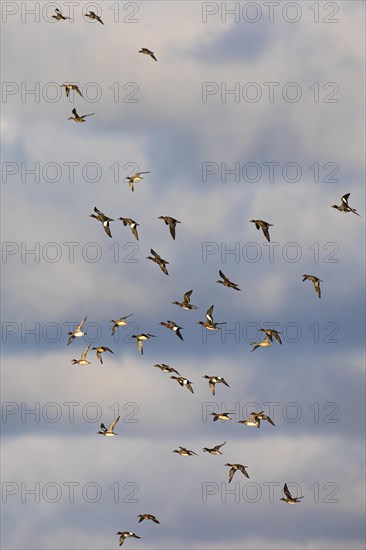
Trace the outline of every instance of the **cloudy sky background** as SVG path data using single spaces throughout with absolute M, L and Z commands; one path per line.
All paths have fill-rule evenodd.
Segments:
M 132 530 L 143 538 L 124 543 L 131 548 L 359 549 L 364 547 L 364 446 L 365 442 L 364 355 L 364 3 L 357 1 L 339 2 L 338 23 L 323 23 L 332 11 L 320 2 L 320 22 L 316 24 L 308 2 L 301 2 L 302 16 L 297 23 L 285 22 L 279 10 L 270 24 L 265 5 L 258 23 L 223 21 L 219 12 L 203 23 L 201 2 L 139 2 L 134 24 L 122 21 L 131 10 L 121 1 L 120 22 L 114 22 L 110 2 L 94 3 L 106 25 L 85 21 L 81 15 L 93 4 L 81 2 L 75 8 L 75 21 L 52 23 L 19 12 L 3 21 L 3 80 L 6 91 L 17 85 L 20 91 L 3 98 L 1 123 L 3 144 L 2 219 L 3 252 L 2 461 L 3 495 L 13 481 L 19 491 L 3 503 L 2 546 L 9 549 L 116 548 L 116 531 Z M 88 315 L 90 340 L 114 349 L 101 367 L 91 351 L 89 367 L 70 367 L 86 345 L 84 338 L 67 347 L 66 323 L 77 323 Z M 97 83 L 102 95 L 96 103 L 71 94 L 54 102 L 41 95 L 39 103 L 30 95 L 22 102 L 21 90 L 33 88 L 38 81 L 41 90 L 61 82 Z M 258 164 L 264 172 L 259 182 L 236 181 L 231 174 L 223 184 L 219 173 L 202 181 L 202 163 Z M 234 420 L 244 419 L 255 402 L 268 413 L 273 402 L 275 428 L 266 423 L 258 431 L 232 422 L 214 424 L 204 413 L 220 409 L 234 412 Z M 229 89 L 256 81 L 264 93 L 260 102 L 221 100 L 220 91 L 202 103 L 202 82 L 214 82 Z M 112 218 L 131 217 L 141 224 L 138 244 L 119 220 L 111 224 L 113 239 L 108 239 L 99 223 L 88 217 L 95 205 Z M 277 322 L 285 343 L 251 353 L 250 342 L 259 337 L 254 326 Z M 21 180 L 21 162 L 27 169 L 52 162 L 61 166 L 59 182 Z M 29 496 L 22 502 L 21 486 L 31 488 L 57 482 L 63 489 L 58 503 Z M 41 250 L 56 242 L 62 257 L 56 262 L 21 257 L 22 246 L 32 250 L 38 242 Z M 298 483 L 305 498 L 300 506 L 288 507 L 278 501 L 285 481 Z M 215 320 L 228 322 L 223 332 L 205 335 L 196 323 L 213 303 Z M 152 365 L 166 362 L 193 382 L 194 396 Z M 338 103 L 314 103 L 313 82 L 319 82 L 323 100 L 325 83 L 336 82 Z M 116 438 L 103 440 L 95 435 L 101 421 L 109 424 L 118 408 L 121 415 Z M 346 191 L 362 217 L 344 215 L 330 208 Z M 248 221 L 255 217 L 272 223 L 273 262 L 263 235 Z M 132 326 L 111 339 L 108 320 L 132 313 Z M 132 193 L 123 178 L 133 170 L 130 163 L 150 172 Z M 302 97 L 296 104 L 282 100 L 281 89 L 288 81 L 301 85 Z M 279 171 L 289 161 L 302 166 L 302 179 L 290 184 Z M 85 502 L 80 489 L 89 482 L 99 484 L 103 493 L 97 503 Z M 129 337 L 133 330 L 157 335 L 145 344 L 143 358 Z M 188 313 L 171 304 L 193 288 L 192 302 L 202 308 Z M 151 247 L 169 261 L 169 278 L 147 259 Z M 227 461 L 248 465 L 249 480 L 237 474 L 229 487 Z M 203 374 L 224 376 L 231 388 L 218 385 L 214 399 Z M 183 326 L 184 343 L 157 323 L 169 319 Z M 82 167 L 97 162 L 102 176 L 94 183 L 82 177 Z M 219 268 L 242 288 L 241 294 L 216 283 Z M 180 220 L 174 242 L 159 215 L 170 215 Z M 94 263 L 86 260 L 80 249 L 95 242 L 102 258 Z M 309 281 L 302 282 L 303 272 L 323 278 L 321 301 Z M 83 125 L 67 120 L 74 105 L 80 114 L 95 112 Z M 263 492 L 257 503 L 242 495 L 250 481 Z M 202 453 L 202 447 L 226 442 L 221 458 Z M 181 445 L 197 451 L 200 457 L 184 458 L 170 452 Z M 162 525 L 136 522 L 139 513 L 155 513 Z M 274 183 L 268 181 L 265 162 L 280 162 Z M 137 86 L 136 103 L 122 102 L 130 82 Z M 338 165 L 337 182 L 322 181 L 332 170 L 321 168 L 327 163 Z M 271 104 L 265 82 L 280 82 Z M 72 504 L 68 497 L 67 482 L 79 482 Z M 25 416 L 23 405 L 40 408 L 40 417 Z M 157 63 L 137 51 L 144 46 L 156 52 Z M 69 262 L 67 243 L 77 243 L 74 262 Z M 65 163 L 78 162 L 72 183 Z M 111 485 L 120 484 L 119 502 L 114 502 Z M 316 184 L 311 165 L 320 164 L 320 181 Z M 122 96 L 116 103 L 111 89 L 117 82 Z M 96 402 L 102 418 L 91 421 L 96 409 L 85 405 Z M 69 421 L 69 402 L 76 402 L 74 422 Z M 117 183 L 110 167 L 117 162 L 121 171 Z M 202 498 L 207 483 L 218 493 Z M 17 163 L 18 173 L 6 176 L 10 163 Z M 267 483 L 277 483 L 271 503 Z M 138 487 L 134 502 L 127 501 L 133 487 Z M 40 337 L 25 332 L 39 325 Z M 257 262 L 251 261 L 256 247 L 262 253 Z M 225 496 L 225 489 L 236 489 L 241 494 Z M 50 2 L 47 13 L 51 15 L 57 4 Z M 203 256 L 209 242 L 214 253 Z M 19 247 L 19 252 L 7 256 L 3 253 Z M 58 3 L 64 14 L 68 13 L 66 4 Z M 118 246 L 121 258 L 113 261 Z M 313 496 L 319 486 L 319 503 Z

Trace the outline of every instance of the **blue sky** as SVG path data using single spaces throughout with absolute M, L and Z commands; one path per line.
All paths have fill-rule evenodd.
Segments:
M 364 149 L 364 4 L 359 1 L 319 3 L 319 23 L 309 1 L 293 3 L 300 16 L 296 23 L 284 20 L 297 15 L 280 5 L 271 24 L 263 2 L 260 21 L 249 23 L 242 14 L 224 17 L 224 3 L 153 2 L 94 2 L 105 24 L 86 22 L 82 16 L 92 3 L 74 3 L 74 22 L 49 20 L 57 4 L 67 16 L 68 3 L 50 3 L 38 20 L 25 12 L 39 3 L 3 2 L 2 207 L 3 262 L 2 339 L 2 471 L 3 487 L 2 546 L 9 549 L 116 548 L 116 531 L 133 531 L 143 538 L 127 540 L 124 546 L 139 549 L 359 549 L 364 547 L 364 446 L 365 442 L 364 313 Z M 120 221 L 111 222 L 112 240 L 89 215 L 96 206 L 112 218 L 129 217 L 140 223 L 138 243 Z M 261 336 L 256 329 L 275 323 L 285 343 L 250 353 L 251 343 Z M 89 367 L 71 366 L 71 359 L 79 357 L 88 340 L 113 349 L 100 366 L 92 350 Z M 275 427 L 263 422 L 259 430 L 236 424 L 252 410 L 252 403 L 273 416 Z M 214 320 L 228 322 L 221 332 L 206 335 L 196 323 L 214 303 Z M 193 382 L 194 396 L 155 367 L 155 363 L 167 363 Z M 88 337 L 67 345 L 66 323 L 77 323 L 87 315 Z M 279 501 L 285 481 L 304 495 L 301 505 L 290 507 Z M 132 313 L 132 325 L 111 339 L 109 320 Z M 85 97 L 65 97 L 54 84 L 78 81 Z M 97 437 L 100 422 L 109 423 L 120 413 L 115 439 Z M 360 217 L 330 209 L 347 192 Z M 171 304 L 191 288 L 196 311 L 186 312 Z M 229 486 L 226 462 L 247 464 L 250 480 L 238 473 Z M 169 278 L 146 258 L 152 248 L 169 262 Z M 249 221 L 254 218 L 271 222 L 271 247 Z M 130 336 L 133 330 L 155 334 L 140 354 Z M 137 169 L 149 171 L 132 194 L 124 177 Z M 219 384 L 213 398 L 203 374 L 224 376 L 231 388 Z M 158 323 L 169 319 L 183 326 L 184 343 Z M 233 411 L 233 422 L 214 422 L 205 415 L 212 410 Z M 181 221 L 174 242 L 160 216 L 170 215 Z M 242 288 L 240 293 L 217 284 L 219 268 Z M 304 272 L 323 279 L 321 301 L 309 281 L 301 282 Z M 96 112 L 82 125 L 67 120 L 75 106 L 80 114 Z M 140 513 L 154 513 L 162 524 L 136 523 Z M 200 454 L 186 459 L 170 452 L 182 445 Z M 201 450 L 227 441 L 222 456 L 211 456 Z M 159 62 L 137 53 L 143 46 L 153 50 Z M 203 169 L 209 163 L 217 172 L 203 181 Z M 268 163 L 276 163 L 273 183 L 268 178 Z M 261 174 L 257 182 L 249 182 L 251 167 Z M 239 181 L 227 172 L 239 166 Z M 293 165 L 301 176 L 291 182 Z M 300 94 L 298 102 L 289 102 L 295 91 Z M 250 101 L 255 90 L 261 95 L 257 102 Z M 27 171 L 37 168 L 40 181 Z M 208 9 L 219 11 L 202 20 Z

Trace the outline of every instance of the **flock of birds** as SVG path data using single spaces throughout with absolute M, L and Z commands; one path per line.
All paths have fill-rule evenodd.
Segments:
M 194 395 L 192 382 L 183 376 L 175 369 L 167 364 L 162 363 L 153 365 L 163 372 L 170 374 L 170 378 Z M 262 340 L 252 343 L 252 352 L 261 347 L 265 348 L 272 345 L 275 339 L 282 346 L 281 332 L 271 329 L 259 328 L 264 335 Z M 262 422 L 267 422 L 275 427 L 273 420 L 262 411 L 252 411 L 246 420 L 238 420 L 239 424 L 259 428 Z M 201 325 L 208 331 L 216 331 L 227 322 L 215 322 L 213 318 L 214 304 L 207 309 L 204 322 L 200 320 L 195 323 Z M 95 207 L 93 213 L 89 215 L 101 223 L 106 234 L 112 239 L 110 224 L 116 220 L 108 216 Z M 185 292 L 181 301 L 174 301 L 173 304 L 187 311 L 201 309 L 190 302 L 193 289 Z M 205 374 L 201 377 L 208 381 L 210 391 L 214 397 L 217 383 L 230 387 L 227 381 L 221 376 L 214 376 Z M 248 466 L 237 463 L 227 463 L 224 465 L 230 468 L 228 481 L 231 482 L 236 472 L 240 472 L 249 479 Z M 151 249 L 151 255 L 146 258 L 157 264 L 165 275 L 169 275 L 167 267 L 170 263 L 161 257 L 157 252 Z M 348 201 L 350 192 L 341 197 L 341 204 L 331 206 L 343 213 L 353 213 L 359 216 L 356 210 L 349 205 Z M 121 416 L 117 416 L 107 428 L 102 422 L 97 433 L 106 437 L 111 437 L 118 435 L 113 431 Z M 76 338 L 87 336 L 83 327 L 87 319 L 86 316 L 73 331 L 68 332 L 69 338 L 67 344 L 71 344 Z M 176 226 L 182 222 L 171 216 L 158 216 L 169 228 L 172 239 L 176 239 Z M 258 230 L 262 230 L 264 237 L 270 242 L 269 228 L 274 225 L 259 219 L 250 220 Z M 283 489 L 284 496 L 280 500 L 288 504 L 298 504 L 304 496 L 294 497 L 285 482 Z M 128 225 L 135 239 L 139 240 L 138 229 L 140 224 L 131 218 L 119 217 L 124 226 Z M 230 280 L 223 272 L 219 270 L 220 279 L 215 281 L 225 287 L 241 292 L 238 284 Z M 139 333 L 131 336 L 136 340 L 139 352 L 143 356 L 143 343 L 156 336 L 149 333 Z M 181 331 L 183 327 L 170 320 L 159 323 L 173 332 L 180 340 L 184 341 Z M 133 314 L 121 316 L 118 320 L 112 320 L 111 337 L 115 334 L 116 330 L 129 324 L 128 320 Z M 143 174 L 149 174 L 149 171 L 139 171 L 125 179 L 133 193 L 135 184 L 143 179 Z M 89 343 L 83 351 L 79 359 L 72 359 L 72 364 L 83 366 L 91 364 L 87 357 L 91 344 Z M 321 298 L 320 284 L 322 280 L 313 275 L 303 274 L 303 281 L 308 280 L 312 282 L 317 296 Z M 117 531 L 120 547 L 127 538 L 141 539 L 139 535 L 129 531 Z M 97 360 L 103 365 L 102 355 L 107 352 L 114 353 L 108 346 L 99 345 L 91 349 L 96 351 Z M 219 413 L 210 413 L 214 422 L 219 420 L 224 422 L 232 420 L 230 411 Z M 172 452 L 184 457 L 198 456 L 196 452 L 185 447 L 180 446 Z M 78 85 L 70 83 L 60 85 L 65 89 L 66 98 L 73 91 L 83 97 L 82 93 Z M 79 123 L 85 122 L 86 118 L 96 113 L 79 115 L 75 107 L 69 119 Z M 205 446 L 202 451 L 214 455 L 222 455 L 221 448 L 227 443 L 225 442 L 210 448 Z M 153 514 L 139 514 L 139 523 L 147 519 L 159 525 L 159 521 Z M 85 16 L 104 25 L 102 18 L 90 10 Z M 57 7 L 53 18 L 58 21 L 69 19 Z M 138 51 L 156 61 L 155 53 L 145 47 Z

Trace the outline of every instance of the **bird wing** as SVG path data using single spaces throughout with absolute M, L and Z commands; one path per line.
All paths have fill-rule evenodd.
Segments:
M 292 499 L 293 498 L 288 488 L 287 483 L 285 483 L 283 490 L 286 497 L 290 499 Z
M 213 316 L 212 318 L 214 306 L 213 304 L 207 311 L 206 314 L 206 319 L 211 323 L 213 323 Z
M 89 343 L 82 353 L 81 356 L 81 360 L 86 360 L 86 357 L 88 352 L 90 348 L 90 345 L 92 344 Z
M 219 270 L 219 274 L 221 278 L 225 281 L 229 282 L 229 280 L 224 274 L 221 270 Z
M 116 425 L 120 418 L 120 416 L 118 416 L 109 426 L 107 430 L 108 432 L 112 432 L 115 426 Z
M 191 295 L 193 291 L 193 289 L 189 291 L 188 291 L 184 294 L 183 299 L 184 302 L 188 302 L 189 303 Z
M 139 240 L 137 229 L 136 227 L 131 227 L 131 229 L 133 236 L 137 239 L 135 240 Z
M 215 383 L 210 380 L 209 383 L 209 387 L 213 396 L 215 396 Z
M 348 199 L 350 195 L 350 193 L 345 194 L 344 197 L 343 195 L 341 199 L 342 203 L 344 203 L 347 207 L 348 205 Z
M 235 469 L 233 468 L 231 468 L 229 472 L 229 483 L 230 483 L 235 473 Z
M 85 322 L 87 318 L 86 316 L 83 321 L 80 322 L 75 331 L 76 332 L 81 331 Z

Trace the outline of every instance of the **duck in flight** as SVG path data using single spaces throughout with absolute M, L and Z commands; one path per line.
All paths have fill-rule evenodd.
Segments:
M 67 345 L 71 344 L 75 338 L 81 337 L 87 334 L 83 330 L 83 326 L 86 321 L 87 317 L 85 317 L 77 326 L 75 330 L 76 331 L 71 332 L 71 331 L 67 333 L 69 335 L 69 339 L 68 340 Z
M 176 453 L 182 456 L 194 456 L 192 455 L 199 456 L 194 451 L 186 449 L 186 448 L 179 446 L 179 450 L 174 450 L 171 452 Z
M 208 330 L 212 330 L 212 331 L 221 329 L 219 325 L 227 324 L 224 322 L 217 323 L 213 321 L 213 313 L 214 305 L 212 305 L 207 311 L 205 316 L 206 318 L 206 322 L 199 321 L 195 323 L 201 325 L 204 327 Z
M 208 447 L 203 448 L 203 452 L 207 452 L 214 455 L 220 455 L 224 454 L 220 451 L 220 448 L 226 444 L 226 440 L 224 443 L 216 446 L 212 448 L 206 448 Z
M 251 223 L 254 223 L 258 231 L 261 228 L 264 235 L 268 242 L 270 242 L 269 226 L 270 227 L 274 225 L 262 220 L 250 220 Z
M 288 504 L 293 504 L 300 503 L 302 498 L 304 498 L 303 496 L 299 497 L 293 497 L 290 492 L 288 488 L 287 483 L 285 483 L 284 486 L 283 491 L 285 495 L 286 498 L 283 498 L 283 496 L 280 500 L 285 502 Z
M 260 411 L 258 412 L 251 412 L 249 416 L 248 420 L 246 420 L 238 421 L 238 423 L 244 424 L 251 427 L 255 427 L 259 428 L 261 420 L 264 421 L 268 421 L 271 425 L 275 426 L 275 425 L 271 418 L 268 416 L 264 414 L 264 411 Z
M 91 349 L 96 350 L 96 355 L 100 363 L 103 364 L 102 353 L 107 352 L 107 351 L 113 354 L 115 353 L 108 347 L 106 346 L 97 346 L 99 347 L 94 347 Z
M 341 203 L 338 207 L 338 205 L 333 205 L 330 207 L 334 208 L 343 213 L 347 213 L 351 212 L 359 216 L 360 216 L 357 212 L 357 210 L 349 206 L 348 201 L 348 199 L 350 195 L 350 193 L 346 193 L 348 194 L 343 195 L 341 199 Z
M 99 434 L 103 435 L 107 437 L 110 437 L 118 435 L 113 431 L 115 426 L 119 420 L 120 418 L 120 416 L 118 416 L 108 427 L 107 429 L 103 422 L 100 426 L 101 430 L 96 433 Z
M 106 233 L 110 238 L 112 238 L 111 231 L 109 225 L 110 222 L 115 220 L 110 218 L 103 213 L 96 207 L 95 206 L 94 211 L 97 214 L 90 214 L 89 217 L 91 217 L 101 222 Z
M 165 322 L 160 322 L 160 325 L 164 326 L 169 329 L 173 331 L 182 341 L 184 341 L 180 331 L 183 327 L 178 326 L 175 322 L 167 320 L 169 321 Z
M 317 277 L 312 275 L 308 275 L 304 274 L 303 277 L 303 282 L 306 280 L 308 280 L 312 282 L 314 287 L 315 292 L 317 293 L 319 300 L 321 297 L 320 281 L 321 282 L 325 282 Z
M 156 364 L 153 366 L 159 368 L 162 372 L 167 373 L 174 373 L 180 376 L 180 373 L 175 369 L 166 364 Z
M 215 385 L 218 383 L 222 383 L 228 387 L 230 387 L 223 377 L 219 376 L 213 376 L 203 375 L 205 376 L 201 376 L 209 381 L 209 387 L 213 396 L 215 396 Z
M 134 314 L 129 314 L 129 315 L 122 317 L 116 321 L 114 320 L 110 320 L 109 322 L 114 324 L 112 328 L 111 336 L 113 336 L 117 328 L 121 326 L 125 326 L 129 323 L 125 320 Z
M 119 546 L 122 546 L 125 540 L 132 537 L 135 538 L 139 539 L 143 538 L 139 536 L 132 532 L 129 532 L 125 531 L 123 532 L 117 532 L 116 535 L 120 535 L 119 542 Z
M 74 116 L 73 117 L 69 117 L 68 120 L 73 120 L 78 123 L 86 122 L 85 121 L 85 119 L 86 117 L 95 115 L 95 113 L 88 114 L 82 115 L 78 115 L 78 114 L 75 107 L 72 111 L 72 112 Z
M 241 291 L 241 290 L 236 283 L 233 282 L 228 279 L 220 269 L 219 271 L 219 273 L 220 277 L 224 280 L 217 280 L 216 282 L 221 284 L 226 287 L 235 289 L 236 290 Z
M 65 88 L 65 93 L 67 98 L 69 97 L 70 91 L 76 91 L 82 98 L 83 96 L 79 88 L 76 84 L 63 84 L 59 86 Z
M 198 307 L 190 303 L 190 298 L 193 291 L 194 290 L 189 290 L 184 294 L 183 299 L 181 302 L 175 301 L 171 303 L 180 307 L 185 310 L 188 310 L 199 309 Z
M 212 416 L 213 416 L 213 420 L 214 422 L 219 420 L 223 421 L 227 421 L 232 420 L 229 415 L 234 413 L 226 413 L 228 412 L 220 413 L 213 413 L 213 412 L 209 414 Z
M 153 255 L 146 258 L 151 260 L 158 265 L 163 272 L 164 274 L 169 275 L 166 265 L 169 265 L 169 262 L 161 258 L 162 257 L 158 254 L 152 249 L 151 250 L 151 254 Z
M 254 346 L 252 350 L 251 350 L 252 352 L 256 350 L 259 347 L 267 347 L 272 345 L 272 339 L 270 339 L 267 335 L 262 341 L 258 342 L 253 342 L 250 344 Z
M 149 171 L 144 171 L 146 172 L 140 171 L 139 171 L 137 172 L 131 176 L 128 176 L 124 179 L 127 180 L 129 182 L 129 186 L 132 192 L 134 192 L 134 184 L 138 182 L 143 179 L 145 179 L 140 175 L 150 173 Z
M 77 364 L 80 365 L 86 365 L 91 364 L 86 358 L 88 352 L 91 344 L 89 343 L 82 353 L 80 358 L 79 360 L 73 359 L 72 362 L 73 365 Z
M 234 475 L 237 471 L 239 471 L 248 478 L 249 478 L 249 476 L 246 470 L 248 467 L 240 464 L 233 464 L 227 463 L 224 465 L 230 467 L 229 476 L 229 484 L 232 480 Z
M 172 237 L 173 240 L 175 240 L 175 234 L 176 224 L 181 222 L 174 218 L 169 216 L 159 216 L 158 219 L 160 219 L 164 220 L 165 224 L 169 226 L 170 233 Z
M 53 18 L 57 21 L 62 20 L 66 20 L 68 19 L 72 21 L 72 19 L 70 17 L 66 16 L 64 16 L 60 10 L 61 9 L 56 8 L 55 11 L 55 15 L 52 15 L 52 19 Z
M 155 58 L 154 52 L 153 52 L 147 48 L 141 48 L 141 50 L 139 50 L 139 53 L 150 56 L 153 60 L 157 61 L 156 56 Z
M 99 22 L 103 25 L 105 25 L 104 24 L 100 16 L 98 16 L 95 12 L 91 11 L 88 12 L 90 13 L 86 13 L 85 16 L 92 20 L 95 20 Z
M 143 355 L 143 342 L 153 337 L 155 337 L 154 335 L 146 333 L 142 333 L 137 335 L 132 335 L 131 338 L 133 338 L 137 340 L 138 349 L 139 349 L 141 355 Z
M 170 376 L 170 378 L 176 380 L 182 387 L 186 387 L 193 395 L 194 392 L 192 386 L 192 382 L 191 382 L 187 379 L 181 376 Z
M 160 524 L 159 520 L 154 515 L 150 514 L 140 514 L 137 516 L 139 519 L 138 523 L 140 523 L 145 520 L 150 520 L 157 524 Z
M 272 341 L 273 341 L 273 337 L 282 345 L 283 345 L 280 337 L 281 332 L 277 331 L 273 329 L 266 329 L 260 328 L 259 330 L 262 332 L 264 332 L 268 338 Z
M 129 225 L 132 233 L 136 240 L 139 240 L 137 229 L 137 226 L 141 225 L 129 218 L 125 218 L 121 217 L 118 219 L 122 221 L 124 226 L 125 226 Z

